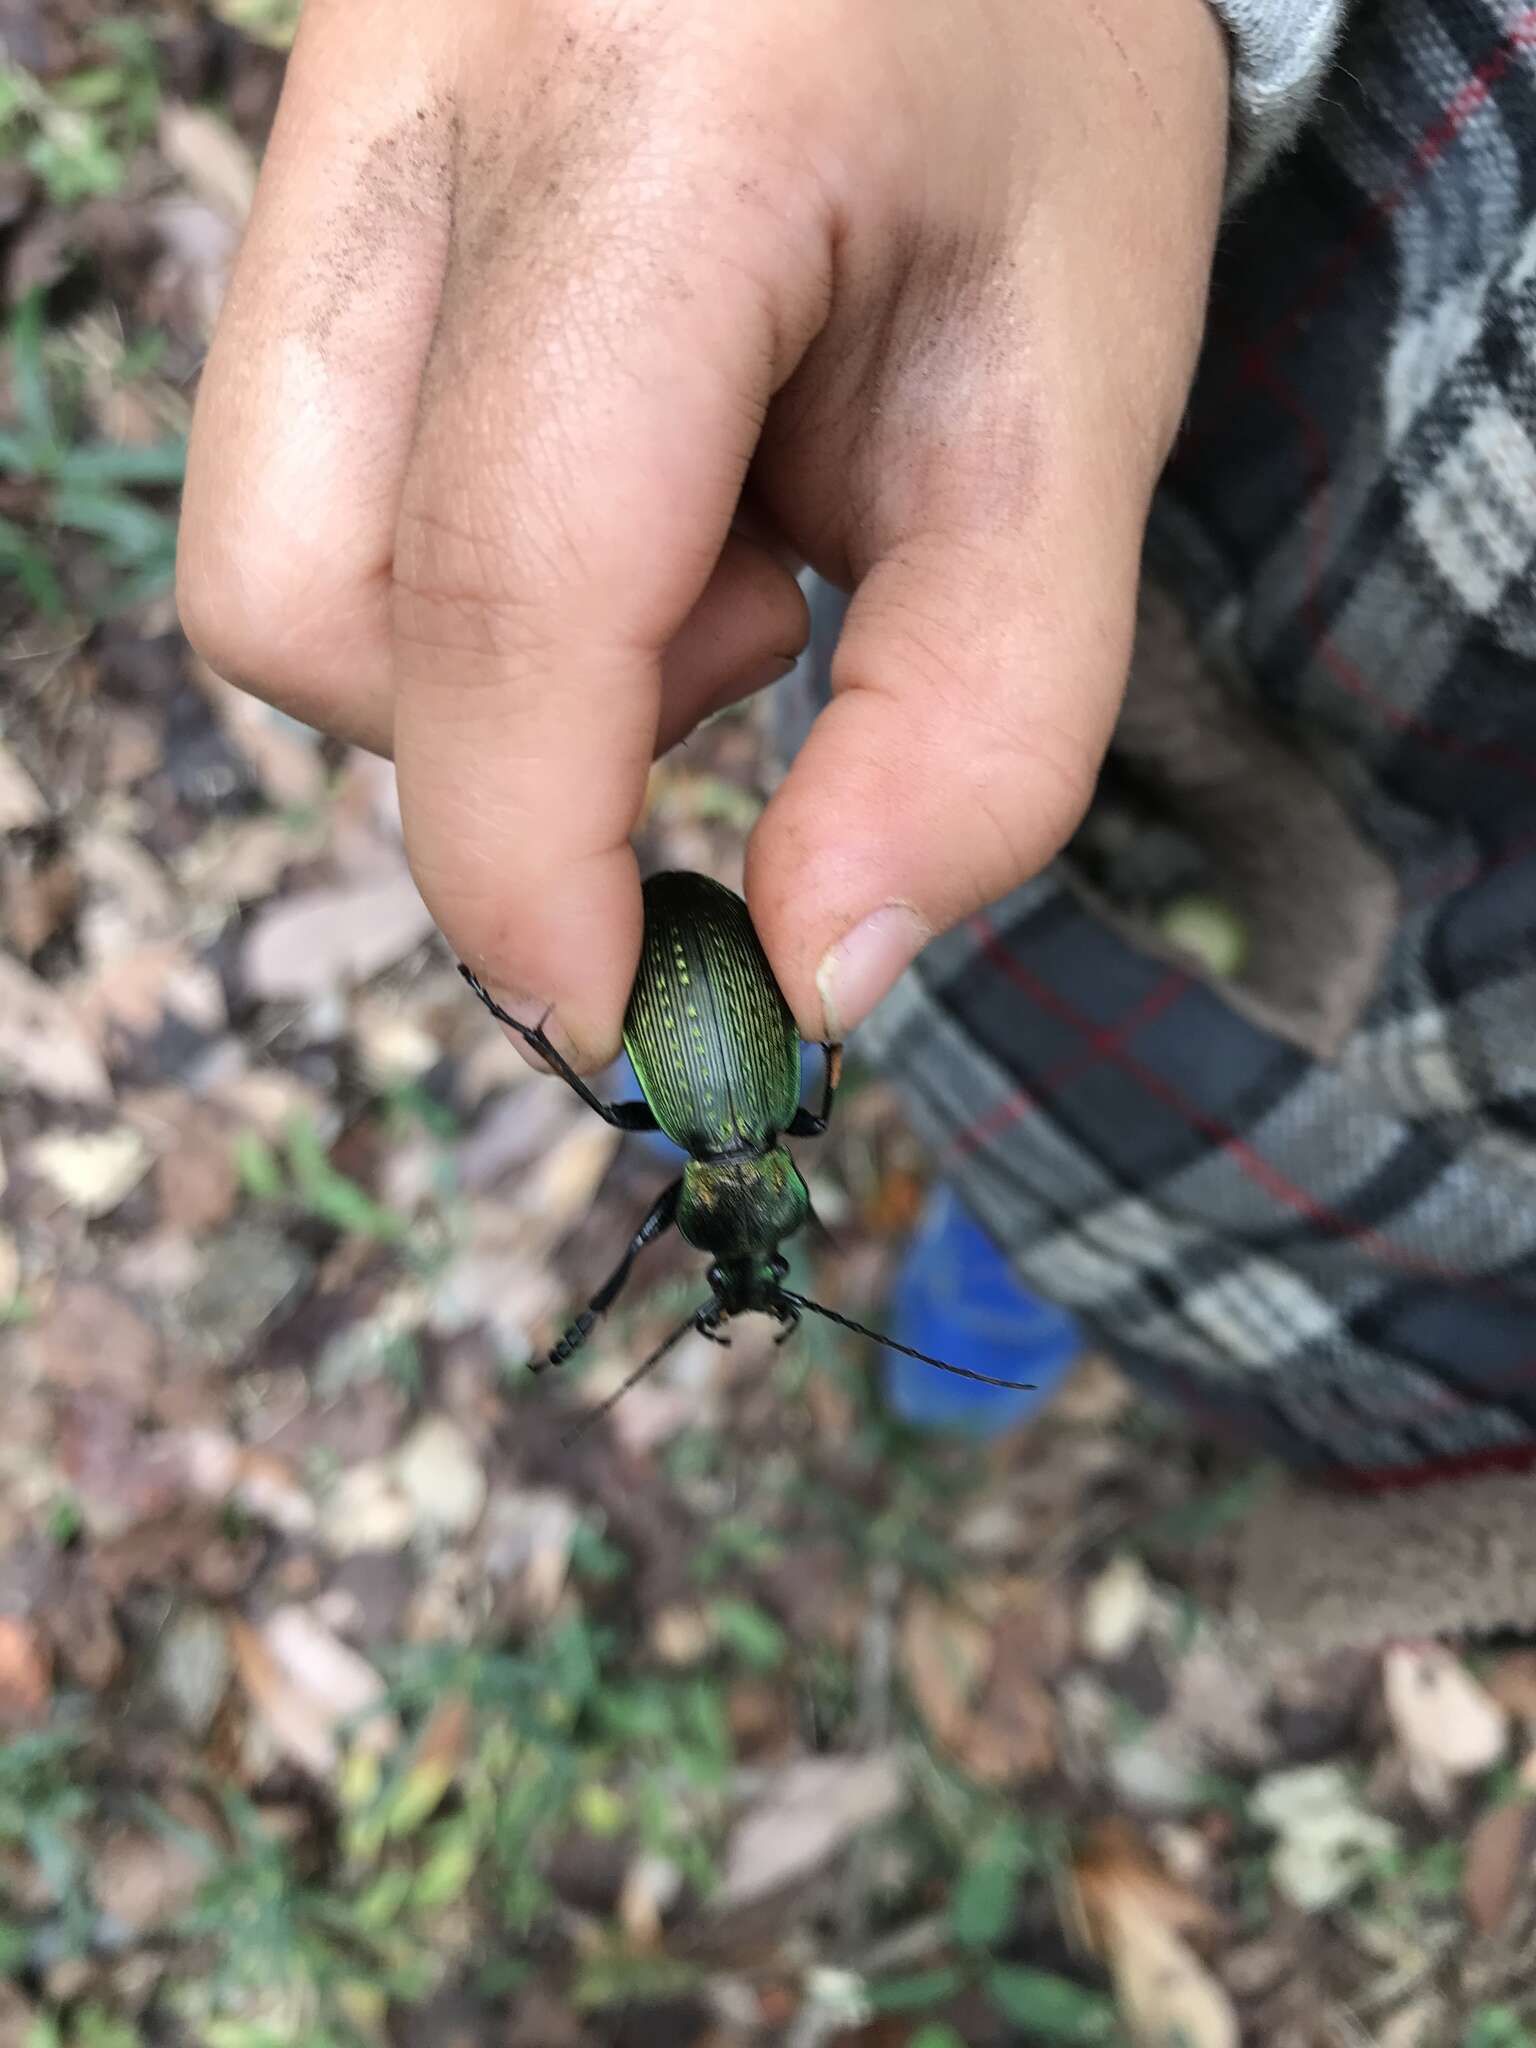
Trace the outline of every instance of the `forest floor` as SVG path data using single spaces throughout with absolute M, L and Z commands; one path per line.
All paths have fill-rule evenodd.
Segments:
M 1271 1476 L 1194 1436 L 1088 1356 L 1038 1419 L 986 1448 L 916 1436 L 884 1415 L 871 1347 L 809 1324 L 783 1351 L 750 1322 L 729 1352 L 695 1339 L 574 1443 L 568 1431 L 699 1293 L 698 1261 L 676 1242 L 558 1383 L 523 1366 L 611 1264 L 666 1170 L 523 1064 L 467 995 L 408 878 L 388 766 L 335 747 L 235 694 L 188 653 L 167 594 L 188 408 L 278 87 L 291 9 L 274 0 L 133 7 L 0 5 L 0 280 L 6 300 L 0 438 L 0 2048 L 316 2048 L 387 2041 L 436 2048 L 1001 2048 L 1008 2043 L 1507 2048 L 1536 2042 L 1530 1873 L 1536 1654 L 1522 1645 L 1402 1643 L 1275 1665 L 1255 1658 L 1232 1607 L 1231 1539 Z M 924 1198 L 926 1171 L 889 1089 L 855 1064 L 829 1139 L 801 1155 L 838 1248 L 805 1255 L 821 1298 L 875 1315 Z M 655 772 L 642 855 L 736 880 L 764 769 L 751 711 L 718 721 Z

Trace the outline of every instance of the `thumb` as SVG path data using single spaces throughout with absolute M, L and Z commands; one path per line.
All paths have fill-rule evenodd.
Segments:
M 800 1027 L 811 1037 L 841 1039 L 866 1016 L 930 939 L 1039 872 L 1069 838 L 1087 806 L 1123 693 L 1133 632 L 1143 504 L 1128 518 L 1122 481 L 1118 507 L 1083 488 L 1079 476 L 1075 507 L 1052 492 L 1049 514 L 912 536 L 891 548 L 866 575 L 854 598 L 832 666 L 832 698 L 754 832 L 746 873 L 754 917 Z

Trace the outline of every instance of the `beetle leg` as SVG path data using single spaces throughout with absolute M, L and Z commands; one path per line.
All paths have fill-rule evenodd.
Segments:
M 825 1061 L 823 1095 L 819 1111 L 814 1113 L 804 1106 L 799 1107 L 787 1128 L 786 1136 L 798 1137 L 820 1136 L 827 1129 L 842 1069 L 842 1044 L 822 1042 Z
M 615 1270 L 542 1361 L 530 1361 L 530 1369 L 537 1373 L 562 1364 L 584 1343 L 600 1316 L 609 1309 L 624 1285 L 637 1256 L 674 1224 L 682 1182 L 679 1178 L 666 1188 L 646 1216 Z
M 557 1073 L 587 1106 L 609 1124 L 624 1131 L 643 1132 L 657 1130 L 656 1119 L 648 1104 L 641 1102 L 606 1104 L 598 1097 L 547 1037 L 541 1025 L 529 1026 L 519 1021 L 497 1003 L 470 970 L 461 963 L 458 970 L 470 988 L 495 1018 L 510 1028 Z
M 701 1328 L 709 1313 L 710 1304 L 704 1304 L 694 1311 L 675 1329 L 607 1396 L 561 1439 L 562 1444 L 569 1447 L 581 1438 L 629 1392 L 631 1388 L 648 1375 L 676 1344 L 691 1331 Z
M 783 1327 L 773 1341 L 776 1347 L 784 1344 L 794 1335 L 801 1321 L 801 1314 L 799 1308 L 790 1303 L 782 1302 L 775 1311 Z
M 725 1318 L 717 1297 L 700 1310 L 697 1325 L 698 1333 L 722 1348 L 730 1348 L 733 1341 L 731 1337 L 721 1334 L 720 1325 Z

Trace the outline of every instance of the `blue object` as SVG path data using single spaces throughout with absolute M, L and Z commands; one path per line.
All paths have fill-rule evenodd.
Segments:
M 999 1248 L 947 1187 L 931 1195 L 892 1297 L 889 1329 L 899 1341 L 972 1370 L 1003 1378 L 1035 1382 L 1034 1391 L 1023 1392 L 980 1385 L 892 1352 L 884 1355 L 885 1390 L 889 1406 L 900 1420 L 914 1426 L 962 1431 L 983 1436 L 1002 1434 L 1039 1409 L 1059 1384 L 1084 1346 L 1080 1331 L 1070 1314 L 1023 1289 Z

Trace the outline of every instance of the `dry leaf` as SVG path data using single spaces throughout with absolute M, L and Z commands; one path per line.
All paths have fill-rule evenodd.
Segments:
M 514 1200 L 538 1248 L 554 1247 L 587 1212 L 622 1143 L 622 1134 L 594 1118 L 575 1121 L 563 1137 L 546 1151 L 518 1187 Z
M 1401 2008 L 1380 2024 L 1375 2036 L 1376 2048 L 1433 2048 L 1433 2044 L 1447 2038 L 1445 2001 L 1438 1994 L 1432 1993 Z
M 256 163 L 252 152 L 232 127 L 212 111 L 167 98 L 161 103 L 158 141 L 166 162 L 184 179 L 196 197 L 210 205 L 235 227 L 243 226 L 250 210 L 256 182 Z
M 396 1745 L 400 1731 L 392 1716 L 377 1711 L 386 1691 L 383 1681 L 372 1665 L 336 1638 L 308 1609 L 292 1606 L 275 1610 L 258 1629 L 235 1617 L 229 1624 L 234 1666 L 266 1731 L 283 1754 L 322 1781 L 331 1781 L 340 1767 L 344 1742 L 380 1755 Z
M 83 1560 L 66 1572 L 62 1588 L 50 1603 L 47 1616 L 48 1630 L 59 1665 L 73 1681 L 93 1691 L 102 1691 L 120 1676 L 126 1654 L 108 1591 L 96 1568 L 94 1556 L 89 1565 Z
M 1073 1875 L 1081 1931 L 1110 1969 L 1118 2005 L 1132 2040 L 1141 2048 L 1237 2048 L 1239 2029 L 1230 1999 L 1182 1936 L 1187 1931 L 1210 1927 L 1216 1919 L 1208 1903 L 1168 1874 L 1132 1827 L 1113 1820 L 1096 1828 L 1074 1860 Z
M 0 1088 L 32 1088 L 54 1100 L 96 1103 L 110 1100 L 110 1083 L 97 1050 L 80 1027 L 72 1002 L 33 976 L 16 961 L 0 951 Z
M 1106 1953 L 1116 2001 L 1136 2048 L 1238 2048 L 1241 2032 L 1231 1999 L 1186 1942 L 1133 1898 L 1121 1901 L 1111 1911 Z
M 1517 1886 L 1529 1870 L 1536 1841 L 1536 1805 L 1527 1799 L 1511 1799 L 1494 1806 L 1482 1814 L 1468 1836 L 1463 1874 L 1463 1897 L 1469 1919 L 1481 1934 L 1496 1934 L 1507 1919 Z
M 108 1214 L 124 1200 L 150 1167 L 150 1153 L 141 1135 L 129 1125 L 121 1124 L 102 1131 L 81 1133 L 59 1131 L 46 1133 L 33 1141 L 26 1156 L 31 1169 L 50 1185 L 66 1204 L 90 1219 Z
M 40 823 L 47 817 L 47 807 L 37 786 L 10 748 L 0 739 L 0 833 L 14 832 Z
M 1088 1586 L 1082 1600 L 1078 1627 L 1083 1649 L 1093 1661 L 1114 1663 L 1128 1654 L 1145 1628 L 1152 1606 L 1152 1586 L 1141 1559 L 1124 1552 L 1110 1562 Z
M 959 1607 L 947 1604 L 925 1589 L 909 1599 L 900 1627 L 901 1666 L 916 1707 L 935 1739 L 945 1748 L 954 1749 L 962 1742 L 971 1717 L 971 1705 L 990 1662 L 991 1646 L 985 1625 Z
M 1364 1876 L 1375 1858 L 1396 1848 L 1401 1832 L 1388 1821 L 1362 1810 L 1345 1771 L 1336 1766 L 1302 1766 L 1271 1774 L 1259 1783 L 1249 1803 L 1252 1817 L 1281 1837 L 1271 1859 L 1271 1874 L 1278 1889 L 1303 1912 L 1321 1911 L 1341 1900 Z
M 569 1495 L 552 1488 L 494 1494 L 487 1513 L 483 1546 L 484 1568 L 491 1579 L 516 1582 L 523 1610 L 541 1622 L 552 1617 L 564 1592 L 571 1551 L 580 1523 L 579 1509 Z
M 55 1390 L 106 1392 L 136 1406 L 147 1402 L 155 1386 L 162 1347 L 156 1330 L 120 1293 L 95 1280 L 61 1280 L 45 1310 L 24 1337 L 31 1364 L 43 1384 Z
M 681 1892 L 684 1874 L 674 1862 L 658 1854 L 646 1852 L 636 1857 L 626 1871 L 617 1906 L 617 1918 L 628 1940 L 637 1948 L 652 1949 L 659 1947 L 663 1936 L 663 1916 Z
M 17 954 L 30 961 L 77 910 L 79 894 L 79 875 L 73 859 L 65 852 L 46 857 L 36 854 L 26 857 L 0 849 L 0 932 Z
M 435 1812 L 457 1776 L 468 1750 L 473 1728 L 473 1715 L 468 1698 L 461 1694 L 449 1694 L 438 1703 L 423 1730 L 391 1804 L 389 1830 L 397 1836 L 412 1834 Z
M 94 1852 L 90 1866 L 90 1887 L 99 1909 L 121 1928 L 140 1936 L 162 1927 L 188 1906 L 206 1881 L 218 1853 L 212 1840 L 203 1855 L 190 1843 L 149 1827 L 126 1826 L 115 1829 Z
M 19 1616 L 0 1616 L 0 1731 L 39 1725 L 46 1719 L 52 1698 L 51 1659 L 46 1645 L 35 1626 Z
M 904 1777 L 894 1753 L 856 1757 L 802 1759 L 770 1775 L 762 1795 L 734 1826 L 726 1851 L 724 1876 L 711 1901 L 720 1910 L 739 1907 L 823 1868 L 857 1833 L 888 1817 L 901 1804 Z
M 292 1536 L 306 1535 L 315 1528 L 318 1518 L 313 1501 L 286 1460 L 268 1452 L 250 1449 L 239 1452 L 230 1497 L 251 1517 Z
M 1050 1769 L 1056 1755 L 1056 1705 L 1040 1674 L 1057 1670 L 1071 1646 L 1071 1619 L 1055 1590 L 1028 1579 L 971 1582 L 953 1603 L 922 1590 L 908 1601 L 900 1631 L 900 1662 L 915 1703 L 937 1742 L 983 1782 L 1007 1784 Z
M 80 920 L 82 947 L 91 965 L 132 952 L 139 945 L 177 937 L 181 920 L 180 907 L 167 872 L 157 859 L 124 832 L 99 823 L 78 835 L 73 849 L 88 898 Z
M 222 678 L 195 654 L 187 663 L 187 675 L 207 699 L 221 730 L 255 770 L 273 810 L 301 812 L 325 806 L 328 776 L 317 733 Z M 215 268 L 222 267 L 222 254 L 213 250 L 205 252 Z
M 227 1018 L 222 986 L 214 969 L 189 957 L 180 941 L 167 940 L 156 943 L 135 943 L 126 950 L 104 954 L 93 972 L 76 985 L 80 1019 L 99 1044 L 113 1026 L 135 1037 L 150 1038 L 170 1016 L 200 1032 L 211 1033 L 222 1028 Z
M 53 2023 L 45 2022 L 35 2007 L 22 1993 L 18 1986 L 8 1978 L 0 1978 L 0 2048 L 35 2048 L 40 2039 L 47 2040 L 47 2035 L 40 2030 Z
M 419 1523 L 445 1534 L 463 1536 L 476 1525 L 485 1506 L 487 1487 L 484 1471 L 465 1432 L 449 1417 L 439 1415 L 423 1419 L 394 1456 L 394 1475 L 413 1505 Z
M 174 1119 L 172 1143 L 160 1150 L 153 1175 L 162 1221 L 170 1228 L 197 1236 L 218 1229 L 233 1213 L 239 1189 L 232 1136 L 226 1120 L 211 1108 L 182 1100 L 182 1113 Z
M 403 864 L 397 872 L 365 883 L 319 888 L 284 899 L 260 915 L 244 946 L 241 965 L 245 981 L 252 994 L 267 1000 L 312 1000 L 373 976 L 412 953 L 434 930 L 432 918 Z
M 1102 1954 L 1107 1912 L 1127 1896 L 1134 1896 L 1143 1908 L 1175 1932 L 1210 1931 L 1219 1919 L 1209 1902 L 1170 1872 L 1131 1824 L 1117 1817 L 1094 1826 L 1073 1860 L 1073 1879 L 1082 1930 L 1090 1946 Z
M 185 1504 L 189 1488 L 185 1441 L 168 1432 L 142 1432 L 137 1426 L 138 1399 L 92 1385 L 71 1401 L 60 1429 L 58 1447 L 59 1466 L 74 1488 L 86 1528 L 104 1544 L 145 1523 L 157 1522 Z
M 217 821 L 197 840 L 174 857 L 173 868 L 179 882 L 188 895 L 219 907 L 253 901 L 274 893 L 287 869 L 316 857 L 325 846 L 324 819 L 318 814 L 295 821 L 291 816 L 260 815 Z
M 1507 1713 L 1446 1647 L 1435 1643 L 1393 1645 L 1383 1656 L 1384 1700 L 1416 1793 L 1427 1807 L 1444 1809 L 1455 1781 L 1491 1768 L 1504 1754 L 1507 1738 Z
M 402 1550 L 417 1528 L 418 1508 L 398 1480 L 389 1461 L 371 1458 L 345 1470 L 326 1496 L 320 1520 L 321 1539 L 337 1557 Z
M 647 1633 L 648 1648 L 664 1665 L 680 1669 L 698 1664 L 713 1650 L 716 1639 L 715 1626 L 707 1610 L 695 1602 L 662 1605 L 652 1614 Z

